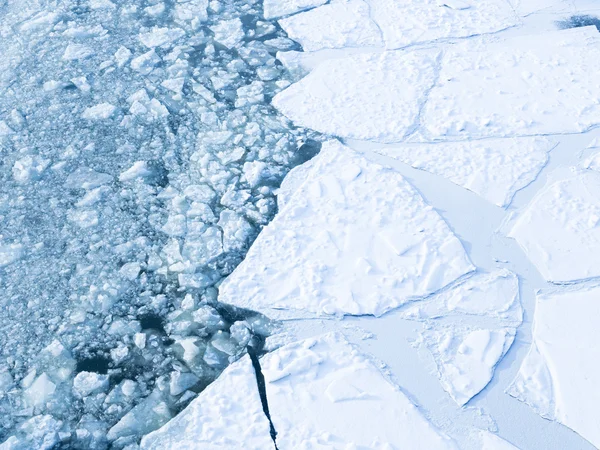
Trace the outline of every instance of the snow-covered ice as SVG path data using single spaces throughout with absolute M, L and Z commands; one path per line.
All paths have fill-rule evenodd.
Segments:
M 398 142 L 414 130 L 419 113 L 421 104 L 425 101 L 427 92 L 435 83 L 438 52 L 434 50 L 422 50 L 411 52 L 398 51 L 375 54 L 363 54 L 324 62 L 302 80 L 275 96 L 272 104 L 296 124 L 335 136 L 383 142 Z
M 449 142 L 432 144 L 405 144 L 395 147 L 383 147 L 375 150 L 379 153 L 388 156 L 420 169 L 445 177 L 456 184 L 472 191 L 500 207 L 508 206 L 516 192 L 530 184 L 544 167 L 548 160 L 548 153 L 557 143 L 546 138 L 534 137 L 532 138 L 494 139 L 475 141 Z
M 371 162 L 336 141 L 328 141 L 313 164 L 311 172 L 283 209 L 258 237 L 244 261 L 220 286 L 220 299 L 226 303 L 263 312 L 287 309 L 322 314 L 380 315 L 409 301 L 432 293 L 474 269 L 460 242 L 435 210 L 426 204 L 416 190 L 398 173 Z
M 261 358 L 262 373 L 265 379 L 269 410 L 277 435 L 277 446 L 282 449 L 311 448 L 363 448 L 454 449 L 456 444 L 432 425 L 402 391 L 385 376 L 374 362 L 351 346 L 340 334 L 333 333 L 286 345 Z M 169 448 L 188 449 L 196 448 L 263 449 L 274 447 L 269 435 L 269 425 L 262 410 L 254 373 L 249 358 L 245 357 L 232 365 L 179 416 L 166 426 L 143 439 L 141 449 L 146 450 Z
M 264 0 L 264 14 L 265 18 L 270 19 L 293 14 L 327 3 L 327 0 Z
M 508 235 L 515 238 L 546 280 L 557 283 L 588 279 L 600 276 L 600 266 L 594 263 L 600 250 L 600 173 L 593 170 L 576 170 L 570 176 L 552 183 L 539 192 L 529 205 L 521 214 Z
M 500 42 L 485 44 L 468 42 L 454 46 L 445 53 L 442 59 L 439 80 L 432 90 L 422 113 L 421 122 L 424 134 L 433 139 L 456 139 L 572 133 L 583 132 L 600 123 L 600 106 L 596 99 L 600 93 L 600 82 L 594 75 L 600 68 L 600 34 L 595 27 L 585 27 L 531 36 L 523 36 Z
M 599 332 L 597 323 L 600 312 L 600 287 L 583 287 L 578 289 L 537 294 L 533 331 L 533 341 L 529 352 L 516 378 L 508 390 L 511 395 L 528 404 L 543 417 L 560 422 L 578 433 L 594 445 L 600 448 L 600 429 L 598 425 L 597 405 L 600 401 L 600 393 L 597 388 L 599 377 L 598 362 L 600 358 Z

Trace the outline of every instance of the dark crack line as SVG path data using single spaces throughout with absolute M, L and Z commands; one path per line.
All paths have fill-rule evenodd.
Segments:
M 251 360 L 255 372 L 258 390 L 262 405 L 263 411 L 269 422 L 270 426 L 270 435 L 273 441 L 276 450 L 278 450 L 276 439 L 277 433 L 271 418 L 267 398 L 265 379 L 261 368 L 259 359 L 255 348 L 249 345 L 247 348 L 247 352 Z

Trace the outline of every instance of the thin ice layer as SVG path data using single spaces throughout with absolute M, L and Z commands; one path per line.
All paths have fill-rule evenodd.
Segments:
M 600 429 L 598 425 L 598 405 L 600 401 L 600 391 L 598 387 L 600 380 L 600 332 L 598 326 L 598 317 L 600 317 L 600 287 L 595 287 L 572 291 L 565 291 L 538 295 L 536 303 L 532 347 L 508 393 L 529 405 L 544 417 L 561 423 L 572 429 L 597 447 L 600 447 Z
M 175 449 L 182 450 L 201 449 L 244 449 L 261 450 L 273 448 L 273 444 L 269 432 L 269 422 L 263 411 L 256 383 L 255 373 L 249 358 L 246 356 L 228 367 L 219 378 L 198 396 L 184 411 L 158 430 L 144 437 L 141 443 L 141 450 L 156 450 Z
M 413 450 L 450 449 L 456 448 L 453 442 L 433 427 L 400 389 L 385 378 L 374 363 L 356 350 L 339 334 L 328 334 L 323 336 L 287 345 L 265 356 L 261 361 L 271 416 L 278 434 L 278 443 L 281 449 L 299 449 L 303 448 L 336 449 L 359 448 L 379 449 L 404 448 Z
M 421 118 L 424 134 L 433 139 L 516 136 L 583 132 L 600 122 L 600 104 L 596 101 L 600 94 L 600 83 L 596 74 L 600 69 L 600 35 L 594 26 L 532 36 L 525 36 L 485 46 L 480 43 L 469 43 L 455 46 L 444 55 L 439 80 L 429 97 Z
M 592 170 L 574 172 L 570 177 L 558 181 L 542 190 L 520 216 L 508 236 L 515 238 L 546 280 L 553 282 L 566 282 L 586 279 L 600 276 L 600 265 L 594 263 L 600 253 L 600 173 Z
M 369 18 L 369 4 L 364 0 L 335 0 L 327 4 L 315 9 L 280 20 L 280 24 L 289 37 L 300 43 L 305 51 L 314 51 L 326 48 L 369 47 L 382 47 L 383 43 L 380 31 L 376 23 Z
M 413 130 L 427 92 L 433 85 L 435 80 L 438 52 L 429 50 L 410 52 L 387 52 L 376 54 L 361 54 L 347 58 L 330 60 L 321 64 L 307 76 L 274 97 L 272 104 L 297 125 L 310 128 L 330 135 L 383 142 L 398 142 Z
M 445 326 L 432 330 L 425 330 L 424 335 L 425 342 L 437 365 L 439 378 L 442 386 L 459 405 L 465 405 L 470 399 L 481 391 L 491 381 L 496 366 L 512 345 L 516 333 L 515 328 L 483 329 L 468 327 Z
M 456 184 L 474 192 L 490 202 L 502 207 L 509 205 L 516 192 L 532 182 L 547 163 L 549 151 L 554 147 L 555 142 L 541 137 L 528 138 L 498 139 L 430 144 L 408 144 L 393 148 L 385 147 L 376 150 L 377 152 L 401 161 L 412 166 L 444 177 Z
M 311 173 L 270 225 L 262 231 L 242 263 L 220 286 L 220 301 L 259 311 L 295 309 L 316 314 L 382 314 L 413 299 L 428 295 L 474 269 L 461 243 L 434 209 L 425 203 L 416 190 L 399 173 L 370 162 L 335 140 L 324 145 Z
M 497 320 L 499 324 L 517 326 L 521 325 L 523 313 L 519 297 L 519 286 L 518 277 L 513 273 L 505 269 L 501 269 L 491 273 L 479 273 L 471 277 L 454 287 L 436 294 L 422 302 L 415 303 L 402 311 L 401 316 L 408 319 L 423 320 L 454 316 L 473 316 L 486 317 Z

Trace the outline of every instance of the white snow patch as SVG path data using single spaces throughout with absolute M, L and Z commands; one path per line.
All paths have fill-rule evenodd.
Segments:
M 555 182 L 542 190 L 522 213 L 508 235 L 515 238 L 546 280 L 553 282 L 567 282 L 600 276 L 600 265 L 594 263 L 600 253 L 600 173 L 591 170 L 577 171 L 567 178 Z
M 476 193 L 497 206 L 504 207 L 509 205 L 516 192 L 532 182 L 547 163 L 549 151 L 555 146 L 555 142 L 548 139 L 536 137 L 527 138 L 499 139 L 431 144 L 408 144 L 393 148 L 385 147 L 374 150 L 378 153 L 394 158 L 412 166 L 444 177 L 456 184 Z
M 410 52 L 386 52 L 378 54 L 362 54 L 351 57 L 326 61 L 320 65 L 306 77 L 275 96 L 273 100 L 274 106 L 298 125 L 339 137 L 386 142 L 398 142 L 413 130 L 422 103 L 428 90 L 434 85 L 438 52 L 429 50 Z

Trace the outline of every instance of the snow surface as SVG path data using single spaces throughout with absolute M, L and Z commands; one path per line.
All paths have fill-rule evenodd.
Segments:
M 556 145 L 552 140 L 537 138 L 495 139 L 476 141 L 452 142 L 436 144 L 406 144 L 396 147 L 383 147 L 375 150 L 379 153 L 391 157 L 417 168 L 442 176 L 459 185 L 476 193 L 497 206 L 504 207 L 509 205 L 516 192 L 530 184 L 544 167 L 548 160 L 548 153 Z
M 600 432 L 597 419 L 597 406 L 600 401 L 600 394 L 597 388 L 598 382 L 598 362 L 600 355 L 597 320 L 600 313 L 600 287 L 583 287 L 575 290 L 541 293 L 537 296 L 533 330 L 533 341 L 529 352 L 515 380 L 508 390 L 509 394 L 528 404 L 544 417 L 562 423 L 581 435 L 595 446 L 600 448 Z
M 372 314 L 378 316 L 409 301 L 434 292 L 474 269 L 460 242 L 437 213 L 425 203 L 416 190 L 399 174 L 367 160 L 336 141 L 328 141 L 312 166 L 311 173 L 270 225 L 264 229 L 243 262 L 220 286 L 220 299 L 226 303 L 263 312 L 282 309 L 293 309 L 319 314 Z
M 515 238 L 546 280 L 556 283 L 587 279 L 600 276 L 600 267 L 594 263 L 600 250 L 600 173 L 592 170 L 576 171 L 568 177 L 555 182 L 544 188 L 518 218 L 508 236 Z
M 431 425 L 418 409 L 398 387 L 385 377 L 371 359 L 354 349 L 341 334 L 333 333 L 286 345 L 264 356 L 261 360 L 270 412 L 277 434 L 277 446 L 282 449 L 311 448 L 361 448 L 382 449 L 386 448 L 437 449 L 455 449 L 455 444 Z M 180 415 L 166 426 L 143 439 L 141 448 L 145 450 L 169 448 L 200 448 L 261 449 L 272 448 L 266 418 L 262 413 L 253 371 L 249 358 L 245 357 L 232 365 Z
M 435 83 L 438 52 L 433 49 L 411 52 L 387 52 L 379 54 L 362 54 L 346 58 L 325 61 L 302 80 L 275 96 L 272 104 L 297 125 L 310 128 L 330 135 L 383 142 L 398 142 L 414 130 L 421 106 L 429 89 Z
M 269 19 L 289 15 L 324 4 L 328 0 L 264 0 L 264 18 Z
M 438 82 L 431 92 L 422 114 L 423 133 L 433 139 L 460 139 L 486 137 L 573 133 L 586 131 L 599 123 L 600 107 L 596 99 L 600 93 L 600 82 L 594 75 L 600 68 L 600 35 L 595 27 L 585 27 L 532 36 L 525 36 L 487 45 L 468 42 L 454 46 L 443 55 Z

